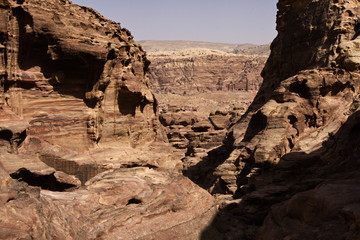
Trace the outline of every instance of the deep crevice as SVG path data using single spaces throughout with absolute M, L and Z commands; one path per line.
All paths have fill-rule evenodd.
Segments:
M 229 149 L 225 146 L 221 146 L 208 152 L 208 155 L 195 165 L 190 167 L 182 171 L 183 175 L 187 177 L 200 187 L 207 190 L 216 183 L 219 178 L 215 174 L 216 168 L 222 164 L 229 156 L 231 152 L 231 149 Z M 214 194 L 217 190 L 214 190 Z M 222 190 L 217 189 L 220 191 Z
M 354 29 L 355 33 L 352 39 L 353 40 L 355 40 L 360 34 L 360 22 L 357 22 L 354 27 Z
M 330 91 L 331 95 L 332 96 L 336 96 L 338 93 L 343 91 L 351 85 L 349 84 L 351 83 L 347 82 L 344 84 L 338 81 L 339 82 L 335 82 L 333 85 L 327 86 L 320 88 L 320 92 L 321 96 L 325 97 Z

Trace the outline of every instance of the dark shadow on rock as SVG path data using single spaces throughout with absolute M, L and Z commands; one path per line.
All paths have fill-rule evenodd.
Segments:
M 199 163 L 183 171 L 183 174 L 190 179 L 195 183 L 201 187 L 207 190 L 212 186 L 213 186 L 217 178 L 214 174 L 215 169 L 220 165 L 228 158 L 230 153 L 231 153 L 231 149 L 230 149 L 225 146 L 221 146 L 217 148 L 210 151 L 207 156 L 202 159 Z
M 325 181 L 330 179 L 334 180 L 338 179 L 343 180 L 344 176 L 358 176 L 358 174 L 347 174 L 355 171 L 360 172 L 360 161 L 358 156 L 360 155 L 360 111 L 352 114 L 339 130 L 336 134 L 329 133 L 328 141 L 324 141 L 322 147 L 310 153 L 298 152 L 292 152 L 283 156 L 278 164 L 272 166 L 266 171 L 262 172 L 262 174 L 251 179 L 254 184 L 254 191 L 247 193 L 240 199 L 226 201 L 220 207 L 217 215 L 207 229 L 204 230 L 201 236 L 201 240 L 216 239 L 224 239 L 228 240 L 237 239 L 250 240 L 257 239 L 256 234 L 271 210 L 272 206 L 290 199 L 295 195 L 315 188 Z M 214 230 L 218 233 L 220 237 L 214 238 Z
M 76 187 L 75 185 L 61 182 L 58 181 L 54 175 L 54 173 L 52 173 L 48 175 L 42 175 L 36 174 L 24 168 L 21 168 L 16 172 L 9 175 L 14 179 L 16 179 L 19 181 L 25 182 L 32 186 L 35 186 L 40 187 L 43 189 L 54 191 L 64 191 L 68 189 Z

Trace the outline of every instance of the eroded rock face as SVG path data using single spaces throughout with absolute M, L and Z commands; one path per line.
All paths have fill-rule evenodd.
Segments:
M 178 174 L 180 159 L 176 160 L 169 149 L 165 133 L 159 121 L 157 100 L 149 88 L 148 71 L 149 62 L 141 46 L 135 44 L 129 31 L 106 19 L 92 9 L 75 5 L 66 0 L 37 0 L 13 1 L 1 0 L 0 5 L 0 203 L 1 220 L 0 239 L 167 239 L 171 238 L 196 239 L 215 213 L 215 203 L 209 194 Z
M 233 158 L 226 161 L 224 165 L 219 167 L 219 173 L 228 166 L 234 166 L 236 170 L 233 176 L 228 176 L 224 181 L 230 184 L 231 191 L 235 192 L 237 188 L 236 180 L 244 168 L 265 163 L 277 164 L 283 155 L 290 152 L 303 152 L 308 153 L 318 149 L 329 136 L 336 133 L 349 116 L 357 110 L 360 76 L 357 68 L 350 68 L 345 63 L 343 49 L 344 44 L 353 44 L 357 41 L 356 34 L 357 18 L 355 17 L 359 9 L 356 1 L 339 2 L 335 1 L 321 1 L 315 2 L 309 1 L 299 4 L 279 1 L 278 28 L 279 34 L 272 44 L 272 53 L 263 72 L 264 82 L 252 105 L 247 112 L 238 123 L 234 125 L 229 134 L 229 144 L 235 147 Z M 360 51 L 355 47 L 348 51 L 355 52 Z
M 114 141 L 130 141 L 134 145 L 164 137 L 157 126 L 156 115 L 156 101 L 148 86 L 147 74 L 149 62 L 141 48 L 133 42 L 130 32 L 117 24 L 107 20 L 93 10 L 73 5 L 68 2 L 25 1 L 20 4 L 4 1 L 1 8 L 3 19 L 1 29 L 1 58 L 3 63 L 0 70 L 2 86 L 1 95 L 2 109 L 9 109 L 30 124 L 28 135 L 39 138 L 46 138 L 47 142 L 76 150 L 85 150 L 97 144 L 108 144 Z M 68 12 L 63 17 L 59 12 Z
M 359 34 L 358 17 L 360 10 L 359 2 L 354 0 L 340 1 L 335 0 L 317 1 L 294 1 L 280 0 L 278 6 L 277 27 L 278 35 L 272 44 L 272 52 L 262 73 L 264 81 L 254 101 L 247 111 L 228 133 L 227 142 L 228 155 L 211 174 L 217 176 L 213 191 L 232 195 L 240 200 L 229 202 L 223 209 L 223 217 L 213 222 L 218 224 L 225 234 L 236 238 L 246 237 L 252 239 L 348 239 L 358 238 L 358 206 L 353 203 L 358 201 L 359 196 L 355 189 L 358 182 L 359 169 L 358 147 L 358 126 L 359 88 L 360 74 L 357 62 Z M 223 223 L 231 215 L 242 227 L 243 232 L 227 233 Z M 255 233 L 258 226 L 261 231 Z
M 15 184 L 20 184 L 13 180 L 6 190 L 2 188 L 2 200 L 8 203 L 1 203 L 0 211 L 2 215 L 0 233 L 1 239 L 47 239 L 51 238 L 64 239 L 173 239 L 198 239 L 202 229 L 211 219 L 216 211 L 213 203 L 213 199 L 205 190 L 201 190 L 189 180 L 176 174 L 171 174 L 165 171 L 142 168 L 112 170 L 99 174 L 85 185 L 86 187 L 70 192 L 56 192 L 33 189 L 23 186 L 15 192 L 11 187 Z
M 186 50 L 178 52 L 154 52 L 149 54 L 149 58 L 152 63 L 150 67 L 152 88 L 155 92 L 164 93 L 171 93 L 185 95 L 208 92 L 221 91 L 227 92 L 230 91 L 257 91 L 262 82 L 260 73 L 268 56 L 257 56 L 232 54 L 208 49 L 194 49 L 192 50 Z
M 2 66 L 0 71 L 1 85 L 1 136 L 3 148 L 10 152 L 17 152 L 20 145 L 24 145 L 21 152 L 29 151 L 49 155 L 49 151 L 60 156 L 68 152 L 82 152 L 95 147 L 116 147 L 119 143 L 132 147 L 149 143 L 167 141 L 158 120 L 156 99 L 148 87 L 148 68 L 149 62 L 140 46 L 135 44 L 129 31 L 104 18 L 94 10 L 70 4 L 66 1 L 27 1 L 15 2 L 2 1 L 1 6 L 1 15 L 3 19 L 0 32 Z M 51 145 L 56 147 L 51 151 Z

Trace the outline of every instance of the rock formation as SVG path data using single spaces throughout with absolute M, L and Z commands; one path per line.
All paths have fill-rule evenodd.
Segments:
M 197 94 L 198 93 L 220 91 L 257 91 L 262 82 L 260 73 L 265 63 L 267 56 L 262 56 L 238 55 L 214 50 L 204 49 L 193 49 L 175 52 L 153 52 L 148 54 L 151 61 L 150 71 L 151 87 L 155 92 L 162 93 L 171 93 L 183 95 Z
M 120 169 L 103 172 L 87 182 L 83 188 L 68 192 L 57 192 L 30 188 L 5 176 L 1 175 L 1 200 L 0 211 L 2 216 L 1 221 L 0 235 L 1 239 L 123 239 L 168 239 L 175 238 L 190 239 L 198 239 L 202 228 L 210 221 L 216 210 L 213 206 L 213 200 L 211 196 L 196 186 L 189 180 L 177 174 L 172 174 L 168 172 L 146 168 L 137 168 L 133 169 Z
M 325 1 L 313 2 L 309 1 L 299 4 L 290 4 L 286 1 L 280 1 L 277 23 L 278 36 L 272 44 L 272 52 L 262 73 L 264 81 L 253 103 L 247 112 L 232 128 L 229 134 L 228 141 L 234 148 L 234 159 L 228 159 L 222 167 L 239 160 L 237 168 L 240 174 L 245 165 L 268 163 L 277 164 L 286 153 L 295 152 L 309 153 L 321 147 L 323 142 L 338 131 L 350 114 L 357 110 L 358 94 L 359 90 L 358 81 L 359 76 L 358 72 L 357 57 L 358 47 L 356 14 L 359 10 L 356 1 Z M 229 175 L 227 182 L 236 184 Z
M 234 118 L 223 145 L 214 149 L 214 142 L 201 141 L 217 131 L 224 135 L 228 116 L 219 111 L 204 119 L 188 110 L 186 114 L 180 111 L 162 112 L 161 122 L 169 128 L 165 131 L 160 125 L 157 100 L 149 88 L 148 73 L 149 63 L 142 48 L 133 41 L 129 31 L 104 18 L 94 10 L 72 4 L 66 0 L 0 0 L 0 214 L 0 239 L 228 239 L 358 239 L 360 234 L 359 155 L 360 118 L 359 111 L 360 51 L 359 2 L 355 0 L 311 0 L 301 1 L 279 0 L 277 22 L 278 35 L 271 47 L 271 54 L 262 73 L 264 80 L 253 102 L 245 113 Z M 171 154 L 165 133 L 181 148 L 184 142 L 188 158 L 182 162 Z M 220 208 L 217 215 L 214 197 L 178 173 L 183 164 L 186 176 L 216 196 Z M 205 149 L 208 142 L 210 151 L 204 158 L 192 159 L 198 152 L 194 143 Z M 195 63 L 194 59 L 190 63 L 183 61 L 180 71 Z M 204 91 L 209 88 L 201 86 L 195 91 Z
M 358 140 L 359 130 L 359 94 L 360 68 L 359 19 L 360 9 L 359 2 L 355 0 L 294 1 L 280 0 L 278 4 L 277 27 L 278 35 L 271 46 L 271 54 L 262 73 L 264 81 L 257 95 L 248 110 L 231 128 L 227 135 L 225 158 L 213 167 L 213 171 L 204 174 L 215 183 L 210 190 L 214 193 L 230 194 L 239 200 L 231 201 L 222 208 L 222 213 L 214 223 L 221 232 L 236 239 L 359 239 L 359 196 L 358 192 L 359 174 Z M 225 223 L 230 224 L 235 222 L 234 228 L 225 227 Z M 205 231 L 203 239 L 208 236 Z M 260 225 L 260 232 L 256 232 Z
M 0 181 L 1 216 L 0 239 L 167 239 L 180 236 L 185 239 L 197 238 L 216 211 L 212 196 L 177 173 L 182 161 L 174 159 L 169 149 L 165 133 L 159 121 L 157 100 L 149 87 L 148 72 L 149 62 L 143 49 L 133 41 L 130 32 L 114 22 L 108 20 L 92 9 L 75 5 L 67 0 L 30 0 L 20 1 L 0 0 Z

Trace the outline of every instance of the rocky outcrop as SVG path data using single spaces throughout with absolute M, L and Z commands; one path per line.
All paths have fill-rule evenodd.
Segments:
M 86 183 L 86 187 L 70 192 L 57 192 L 30 188 L 1 174 L 1 200 L 0 211 L 2 215 L 0 233 L 1 239 L 90 239 L 195 239 L 199 238 L 202 228 L 210 221 L 216 210 L 211 196 L 196 186 L 189 180 L 176 174 L 172 174 L 168 172 L 146 168 L 112 170 L 102 173 Z M 200 208 L 199 202 L 203 203 Z
M 196 165 L 202 161 L 202 158 L 207 158 L 207 152 L 212 150 L 221 146 L 228 128 L 232 124 L 243 114 L 252 101 L 254 94 L 250 92 L 212 92 L 210 93 L 197 94 L 189 96 L 184 96 L 173 94 L 157 94 L 160 103 L 159 107 L 160 111 L 160 122 L 164 127 L 170 144 L 177 159 L 181 159 L 183 163 L 182 172 L 193 180 L 195 178 L 200 179 L 199 170 Z
M 358 239 L 359 235 L 359 196 L 358 192 L 359 180 L 359 112 L 357 111 L 350 116 L 336 134 L 332 135 L 327 141 L 323 143 L 323 147 L 310 154 L 306 154 L 290 153 L 284 156 L 284 160 L 280 165 L 280 169 L 284 172 L 288 171 L 287 175 L 290 182 L 302 175 L 301 182 L 297 179 L 297 188 L 302 187 L 296 190 L 301 193 L 288 196 L 289 200 L 276 204 L 271 210 L 264 222 L 257 235 L 259 239 L 274 239 L 285 238 L 291 236 L 295 239 L 300 239 L 305 236 L 310 239 Z M 295 173 L 296 169 L 300 167 L 302 173 Z M 295 177 L 290 177 L 293 173 Z M 296 189 L 293 184 L 292 188 Z M 312 185 L 316 187 L 309 187 Z
M 97 144 L 111 143 L 113 139 L 129 141 L 136 145 L 156 138 L 162 139 L 161 132 L 156 124 L 156 101 L 148 86 L 147 72 L 149 63 L 142 48 L 134 43 L 128 30 L 120 28 L 118 24 L 104 19 L 101 15 L 87 8 L 75 7 L 68 2 L 54 3 L 39 1 L 25 1 L 11 6 L 4 1 L 1 14 L 3 18 L 1 32 L 2 59 L 1 72 L 2 93 L 1 98 L 3 109 L 9 109 L 30 124 L 28 133 L 34 137 L 46 138 L 49 143 L 65 146 L 72 149 L 81 150 L 87 149 Z M 69 11 L 68 15 L 62 16 L 57 13 Z M 149 127 L 143 128 L 143 124 Z
M 154 52 L 149 54 L 149 58 L 152 63 L 150 67 L 151 74 L 150 77 L 152 85 L 151 87 L 155 92 L 162 93 L 171 93 L 183 95 L 189 95 L 199 93 L 219 91 L 257 91 L 262 82 L 260 74 L 267 57 L 265 56 L 238 55 L 214 50 L 204 49 L 193 49 L 176 52 Z
M 212 197 L 178 173 L 182 161 L 174 159 L 169 147 L 165 133 L 159 121 L 158 102 L 149 87 L 148 70 L 149 62 L 143 49 L 133 41 L 130 32 L 114 22 L 108 20 L 92 9 L 75 5 L 66 0 L 35 0 L 15 1 L 1 0 L 0 5 L 0 170 L 1 185 L 0 202 L 1 221 L 0 239 L 115 239 L 167 239 L 171 238 L 190 239 L 196 238 L 215 213 L 215 205 Z
M 358 80 L 360 76 L 356 67 L 357 42 L 356 33 L 357 20 L 355 16 L 358 10 L 357 4 L 349 2 L 340 3 L 331 1 L 313 2 L 308 1 L 301 4 L 290 4 L 286 1 L 279 1 L 278 26 L 279 35 L 272 44 L 272 52 L 263 72 L 264 82 L 248 111 L 229 133 L 229 144 L 235 147 L 234 159 L 228 160 L 220 168 L 232 165 L 238 159 L 240 165 L 234 167 L 238 170 L 232 181 L 230 176 L 224 181 L 235 184 L 231 188 L 236 187 L 236 176 L 241 172 L 245 165 L 266 163 L 277 164 L 283 155 L 290 152 L 303 152 L 308 153 L 317 149 L 331 135 L 336 133 L 351 113 L 357 110 L 358 95 L 359 89 Z M 302 14 L 297 13 L 301 10 Z
M 231 202 L 223 208 L 223 215 L 215 224 L 232 217 L 239 225 L 244 224 L 243 232 L 235 232 L 237 238 L 246 237 L 253 239 L 358 239 L 358 206 L 354 203 L 359 201 L 355 188 L 358 181 L 359 168 L 358 153 L 358 115 L 360 74 L 359 69 L 359 29 L 358 16 L 360 11 L 358 1 L 353 0 L 341 1 L 330 0 L 322 1 L 296 1 L 280 0 L 278 6 L 277 25 L 278 35 L 272 44 L 270 56 L 262 73 L 264 81 L 254 101 L 247 111 L 228 133 L 226 143 L 228 154 L 210 174 L 215 176 L 213 193 L 225 193 L 241 199 Z M 224 223 L 219 223 L 220 228 L 225 233 Z M 257 226 L 262 226 L 259 232 L 255 234 Z

